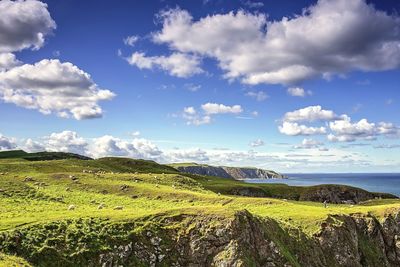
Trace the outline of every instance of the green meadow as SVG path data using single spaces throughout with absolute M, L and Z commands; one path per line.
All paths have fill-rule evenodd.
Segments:
M 257 185 L 226 179 L 185 174 L 177 172 L 174 168 L 149 161 L 118 158 L 106 158 L 95 160 L 86 160 L 73 158 L 54 160 L 35 160 L 16 157 L 14 158 L 0 159 L 0 253 L 0 266 L 25 266 L 23 259 L 13 257 L 2 245 L 7 244 L 9 233 L 19 231 L 25 232 L 33 238 L 39 236 L 46 239 L 46 227 L 58 227 L 84 223 L 88 221 L 100 224 L 104 223 L 116 225 L 134 222 L 145 224 L 151 219 L 178 216 L 184 214 L 194 214 L 217 215 L 219 219 L 232 217 L 237 211 L 246 210 L 258 217 L 275 219 L 282 227 L 300 229 L 309 236 L 319 231 L 321 224 L 331 214 L 372 214 L 379 218 L 400 209 L 400 201 L 396 199 L 375 199 L 355 205 L 339 204 L 331 204 L 325 209 L 322 203 L 290 200 L 310 189 L 299 187 L 292 187 L 281 184 L 269 184 Z M 229 195 L 230 189 L 238 187 L 264 191 L 273 195 L 279 194 L 282 199 L 263 197 L 248 197 Z M 13 265 L 9 262 L 18 262 Z

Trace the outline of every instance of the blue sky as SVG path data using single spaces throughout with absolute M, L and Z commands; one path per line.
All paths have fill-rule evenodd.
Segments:
M 0 25 L 0 150 L 20 148 L 31 151 L 46 150 L 68 151 L 98 157 L 110 155 L 146 158 L 161 162 L 190 161 L 220 165 L 258 166 L 284 172 L 383 172 L 400 171 L 400 120 L 399 116 L 400 94 L 400 22 L 398 1 L 258 1 L 93 1 L 2 1 L 0 7 L 3 18 Z M 12 21 L 14 26 L 9 26 L 5 20 Z

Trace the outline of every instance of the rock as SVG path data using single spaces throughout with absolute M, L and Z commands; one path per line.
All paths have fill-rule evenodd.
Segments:
M 28 177 L 25 177 L 23 181 L 26 182 L 30 182 L 35 181 L 32 177 L 26 176 Z
M 124 184 L 125 185 L 121 185 L 120 188 L 121 191 L 125 191 L 129 189 L 129 186 Z
M 76 206 L 74 205 L 69 205 L 68 208 L 69 211 L 75 210 Z
M 284 178 L 284 176 L 274 171 L 255 168 L 234 167 L 230 167 L 203 165 L 197 165 L 196 164 L 189 166 L 182 166 L 176 167 L 179 171 L 193 174 L 209 176 L 215 176 L 224 178 L 241 179 L 250 179 L 248 178 L 261 179 Z

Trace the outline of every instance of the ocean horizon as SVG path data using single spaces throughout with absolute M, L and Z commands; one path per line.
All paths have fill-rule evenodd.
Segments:
M 245 179 L 246 182 L 253 183 L 282 183 L 294 186 L 308 186 L 326 184 L 338 184 L 358 187 L 368 191 L 375 192 L 390 193 L 400 197 L 400 173 L 394 173 L 283 173 L 288 178 L 284 179 Z

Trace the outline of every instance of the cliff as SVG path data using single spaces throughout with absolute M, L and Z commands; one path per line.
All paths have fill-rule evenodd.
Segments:
M 105 220 L 88 219 L 45 224 L 41 227 L 31 226 L 0 236 L 0 244 L 3 251 L 19 255 L 29 260 L 33 266 L 52 266 L 56 262 L 61 266 L 191 266 L 306 266 L 311 267 L 360 266 L 400 266 L 400 217 L 398 211 L 381 218 L 370 215 L 332 215 L 320 224 L 320 228 L 315 234 L 308 234 L 299 229 L 287 228 L 281 223 L 272 219 L 256 217 L 246 210 L 241 210 L 230 216 L 197 214 L 186 214 L 148 218 L 146 223 L 138 221 L 115 224 Z
M 200 175 L 213 176 L 225 178 L 237 179 L 239 180 L 248 178 L 259 179 L 284 178 L 284 176 L 274 171 L 255 168 L 239 167 L 230 167 L 218 166 L 202 165 L 194 164 L 190 165 L 187 164 L 183 165 L 175 165 L 174 167 L 181 172 Z

